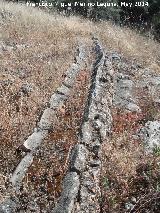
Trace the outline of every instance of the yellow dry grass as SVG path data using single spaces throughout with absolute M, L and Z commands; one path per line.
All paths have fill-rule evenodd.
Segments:
M 129 29 L 115 26 L 108 22 L 94 23 L 78 17 L 63 17 L 57 14 L 49 14 L 38 9 L 15 4 L 0 2 L 0 57 L 1 61 L 0 70 L 0 97 L 1 101 L 0 110 L 0 130 L 1 136 L 0 143 L 1 150 L 0 157 L 4 164 L 1 172 L 5 175 L 11 172 L 13 162 L 6 160 L 12 155 L 17 145 L 21 144 L 24 140 L 31 132 L 35 126 L 39 116 L 42 111 L 52 92 L 55 90 L 62 80 L 61 77 L 73 61 L 75 50 L 80 39 L 90 47 L 92 34 L 97 35 L 105 48 L 109 50 L 115 51 L 121 54 L 130 60 L 135 60 L 144 66 L 149 67 L 158 72 L 160 71 L 160 45 L 156 42 L 150 39 L 144 37 Z M 125 186 L 125 175 L 134 175 L 136 166 L 139 162 L 139 157 L 142 153 L 134 145 L 128 148 L 122 149 L 115 145 L 113 140 L 103 147 L 110 159 L 110 167 L 117 164 L 117 169 L 123 180 Z M 30 85 L 33 90 L 27 95 L 19 95 L 20 88 L 26 83 Z M 108 172 L 104 165 L 104 174 Z M 114 175 L 114 169 L 112 175 Z
M 138 64 L 139 62 L 142 66 L 146 66 L 149 67 L 155 71 L 160 71 L 160 44 L 157 42 L 151 39 L 144 37 L 136 32 L 130 29 L 117 26 L 112 26 L 114 25 L 108 22 L 102 22 L 96 26 L 96 29 L 97 33 L 101 39 L 102 42 L 106 49 L 111 49 L 122 54 L 125 57 L 129 59 L 137 61 Z
M 86 29 L 79 26 L 79 30 L 77 29 L 78 25 L 78 21 L 73 21 L 73 18 L 66 19 L 59 16 L 58 15 L 52 16 L 35 8 L 28 8 L 24 6 L 15 4 L 9 4 L 1 2 L 0 5 L 0 14 L 1 20 L 0 22 L 1 36 L 0 40 L 1 48 L 0 54 L 1 58 L 0 77 L 2 94 L 1 99 L 2 103 L 0 109 L 1 113 L 1 129 L 3 137 L 1 139 L 1 144 L 11 143 L 18 144 L 24 140 L 24 138 L 28 136 L 36 124 L 39 115 L 42 111 L 52 92 L 55 90 L 62 80 L 62 75 L 69 67 L 71 63 L 73 63 L 74 56 L 80 37 L 84 38 L 83 41 L 88 43 L 89 33 Z M 21 95 L 19 92 L 24 84 L 30 85 L 33 91 L 28 95 Z

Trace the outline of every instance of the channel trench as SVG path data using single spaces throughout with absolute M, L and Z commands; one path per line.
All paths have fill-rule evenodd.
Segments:
M 76 144 L 72 151 L 70 159 L 70 164 L 68 172 L 65 177 L 63 183 L 63 189 L 59 201 L 56 206 L 51 212 L 56 213 L 96 213 L 101 212 L 100 200 L 101 196 L 100 183 L 100 172 L 101 168 L 100 153 L 100 149 L 101 145 L 106 139 L 109 135 L 111 130 L 112 122 L 112 117 L 110 109 L 112 105 L 113 87 L 113 74 L 114 74 L 111 61 L 111 57 L 104 52 L 97 38 L 93 38 L 95 49 L 96 58 L 92 68 L 91 84 L 89 93 L 84 113 L 83 120 L 79 134 L 79 144 Z

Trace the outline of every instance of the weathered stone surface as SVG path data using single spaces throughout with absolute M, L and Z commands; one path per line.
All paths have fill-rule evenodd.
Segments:
M 144 88 L 148 88 L 148 91 L 154 102 L 159 103 L 160 103 L 160 76 L 156 74 L 154 74 L 151 70 L 147 69 L 145 69 L 141 77 L 141 80 L 137 81 L 137 87 Z
M 52 95 L 50 101 L 50 108 L 52 109 L 56 109 L 61 105 L 62 105 L 67 98 L 67 96 L 55 93 L 55 94 Z
M 27 149 L 34 150 L 39 146 L 48 133 L 48 131 L 46 130 L 42 130 L 44 131 L 37 131 L 35 132 L 30 136 L 28 138 L 24 143 L 24 145 Z
M 76 63 L 80 65 L 80 66 L 83 65 L 83 60 L 85 63 L 86 59 L 86 54 L 84 46 L 82 42 L 79 43 L 78 57 L 76 57 Z
M 72 171 L 76 171 L 78 176 L 77 176 L 80 186 L 76 196 L 73 195 L 72 202 L 70 199 L 69 203 L 72 203 L 69 208 L 63 207 L 67 205 L 63 201 L 68 199 L 68 197 L 64 197 L 65 191 L 65 186 L 58 204 L 53 212 L 56 213 L 64 212 L 85 213 L 96 213 L 100 212 L 100 203 L 99 205 L 100 191 L 99 180 L 100 168 L 99 151 L 100 145 L 110 130 L 112 120 L 111 117 L 111 113 L 109 108 L 112 104 L 113 82 L 113 71 L 109 56 L 105 57 L 104 53 L 97 39 L 94 39 L 96 58 L 95 62 L 92 68 L 92 76 L 90 89 L 84 115 L 83 121 L 80 132 L 79 137 L 80 144 L 75 146 L 72 153 L 71 157 L 70 168 L 68 175 L 72 173 Z M 104 95 L 106 91 L 107 95 Z M 70 191 L 72 190 L 70 187 Z M 77 199 L 75 200 L 75 196 Z
M 75 63 L 73 63 L 71 67 L 66 71 L 66 77 L 74 79 L 79 71 L 79 65 Z
M 126 109 L 130 110 L 128 111 L 137 112 L 141 112 L 141 110 L 139 106 L 137 105 L 135 104 L 137 103 L 132 102 L 128 102 L 126 106 Z
M 65 86 L 63 83 L 61 87 L 57 89 L 58 92 L 64 94 L 65 96 L 69 96 L 69 95 L 71 91 L 71 89 L 66 86 Z
M 92 128 L 89 122 L 86 122 L 82 124 L 81 131 L 81 137 L 84 139 L 82 140 L 84 144 L 88 145 L 89 144 L 92 142 Z
M 31 165 L 33 161 L 33 157 L 32 153 L 28 153 L 21 161 L 18 165 L 12 176 L 10 180 L 13 186 L 13 188 L 14 186 L 17 192 L 20 189 L 21 183 L 26 173 L 26 171 L 30 165 Z
M 84 172 L 80 173 L 80 188 L 79 192 L 80 200 L 75 203 L 75 207 L 74 212 L 77 213 L 96 213 L 100 212 L 100 205 L 99 201 L 100 195 L 100 187 L 99 182 L 100 166 L 101 164 L 99 158 L 99 151 L 100 145 L 106 137 L 110 131 L 111 127 L 112 119 L 111 112 L 109 108 L 112 104 L 113 86 L 113 71 L 110 59 L 108 56 L 104 57 L 104 54 L 96 39 L 95 43 L 97 55 L 96 61 L 93 66 L 93 74 L 92 84 L 90 89 L 90 93 L 88 97 L 88 105 L 86 105 L 86 109 L 85 118 L 82 126 L 81 133 L 81 143 L 87 146 L 89 150 L 89 154 L 87 159 L 87 164 Z M 108 92 L 110 89 L 109 96 L 105 96 L 105 92 Z
M 112 59 L 120 61 L 121 60 L 121 56 L 117 53 L 116 54 L 115 52 L 111 54 Z
M 27 149 L 32 150 L 24 156 L 16 168 L 12 175 L 10 179 L 10 183 L 11 182 L 13 187 L 14 187 L 16 191 L 18 191 L 22 183 L 22 181 L 28 169 L 32 163 L 33 161 L 33 153 L 36 148 L 41 144 L 43 140 L 46 136 L 48 133 L 49 132 L 45 130 L 43 131 L 37 131 L 35 132 L 30 136 L 28 138 L 23 144 Z
M 63 191 L 60 198 L 58 203 L 55 208 L 52 212 L 55 213 L 71 213 L 74 207 L 74 203 L 76 198 L 77 197 L 80 183 L 79 181 L 79 177 L 76 172 L 69 172 L 64 179 L 63 186 Z
M 79 144 L 75 146 L 72 153 L 71 160 L 71 165 L 70 167 L 72 171 L 76 171 L 81 172 L 83 171 L 86 165 L 86 159 L 88 155 L 88 151 L 84 145 L 83 144 Z
M 144 125 L 146 126 L 142 128 L 138 134 L 138 135 L 143 142 L 144 144 L 144 146 L 147 152 L 153 152 L 154 150 L 155 149 L 160 148 L 160 122 L 158 121 L 149 121 Z
M 15 199 L 7 198 L 9 199 L 5 200 L 5 202 L 0 204 L 0 213 L 16 213 L 17 211 L 16 212 L 16 207 L 17 203 Z
M 94 160 L 94 159 L 89 162 L 89 163 L 91 167 L 97 167 L 101 165 L 101 161 L 99 160 Z
M 99 205 L 97 205 L 97 203 L 95 201 L 95 196 L 92 191 L 88 191 L 90 190 L 86 187 L 82 186 L 81 191 L 81 196 L 83 197 L 82 201 L 79 205 L 75 212 L 78 213 L 91 213 L 100 212 Z
M 97 156 L 98 155 L 101 144 L 101 140 L 98 138 L 96 139 L 94 139 L 92 143 L 89 145 L 89 149 Z
M 75 81 L 73 78 L 67 77 L 66 77 L 64 81 L 65 84 L 72 88 L 74 84 L 74 80 Z
M 82 213 L 88 212 L 89 213 L 95 213 L 100 212 L 99 200 L 100 196 L 99 179 L 100 169 L 99 167 L 92 168 L 89 167 L 88 171 L 82 173 L 81 181 L 80 194 L 81 201 L 78 207 L 75 212 Z
M 130 111 L 141 112 L 141 110 L 139 106 L 136 103 L 132 96 L 132 93 L 133 83 L 129 78 L 127 75 L 123 75 L 122 73 L 118 73 L 118 74 L 115 78 L 115 93 L 113 102 L 115 106 L 125 109 Z
M 49 130 L 53 128 L 54 124 L 57 120 L 56 111 L 54 109 L 48 108 L 46 109 L 45 109 L 43 113 L 38 126 L 43 130 Z
M 29 95 L 33 90 L 33 88 L 31 84 L 27 83 L 26 83 L 22 85 L 19 92 L 23 95 L 25 96 L 29 96 Z

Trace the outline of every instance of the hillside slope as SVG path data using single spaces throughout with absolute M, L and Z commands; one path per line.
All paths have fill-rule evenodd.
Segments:
M 102 152 L 101 191 L 102 197 L 101 212 L 125 212 L 136 203 L 135 208 L 143 211 L 143 195 L 149 200 L 152 195 L 156 197 L 159 190 L 160 179 L 159 166 L 159 151 L 146 153 L 143 144 L 144 137 L 137 136 L 137 132 L 147 124 L 149 129 L 148 121 L 159 122 L 160 118 L 159 104 L 160 100 L 159 94 L 160 56 L 160 45 L 154 41 L 143 37 L 128 29 L 118 27 L 107 22 L 95 23 L 76 17 L 63 17 L 57 14 L 48 14 L 35 8 L 29 8 L 19 5 L 0 2 L 0 57 L 1 61 L 0 70 L 0 88 L 1 94 L 0 121 L 0 155 L 1 167 L 0 171 L 1 185 L 1 202 L 11 195 L 16 195 L 21 201 L 16 212 L 33 212 L 46 212 L 53 208 L 62 190 L 62 180 L 68 169 L 69 157 L 72 149 L 78 141 L 77 136 L 83 120 L 83 113 L 88 96 L 89 88 L 92 77 L 92 70 L 91 65 L 95 55 L 93 51 L 92 36 L 96 35 L 101 42 L 103 48 L 111 59 L 114 76 L 114 98 L 112 108 L 113 126 L 111 135 L 106 138 L 107 143 L 103 143 Z M 45 108 L 49 106 L 50 97 L 66 78 L 66 71 L 76 61 L 77 47 L 82 44 L 85 48 L 86 57 L 84 66 L 80 70 L 75 82 L 71 96 L 58 110 L 56 120 L 56 126 L 49 133 L 41 147 L 36 151 L 35 158 L 23 182 L 20 194 L 9 188 L 8 182 L 11 175 L 24 155 L 19 155 L 16 150 L 32 133 L 37 126 Z M 139 187 L 136 187 L 138 179 L 143 179 Z M 139 167 L 142 172 L 137 172 Z M 144 167 L 150 168 L 145 171 Z

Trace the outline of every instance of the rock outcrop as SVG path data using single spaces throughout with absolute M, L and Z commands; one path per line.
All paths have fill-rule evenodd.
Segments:
M 133 82 L 130 78 L 129 76 L 125 75 L 121 74 L 123 73 L 118 73 L 115 77 L 115 90 L 114 105 L 121 108 L 125 109 L 132 112 L 141 112 L 141 110 L 139 106 L 137 105 L 135 100 L 134 99 L 132 94 L 133 86 L 134 83 Z
M 154 73 L 150 70 L 148 69 L 144 69 L 144 73 L 143 71 L 141 78 L 137 83 L 137 86 L 141 88 L 147 88 L 150 96 L 155 103 L 160 103 L 160 77 L 159 75 Z
M 148 121 L 143 128 L 142 127 L 138 134 L 138 135 L 143 143 L 145 148 L 147 152 L 152 153 L 157 149 L 160 149 L 160 122 L 158 121 Z

